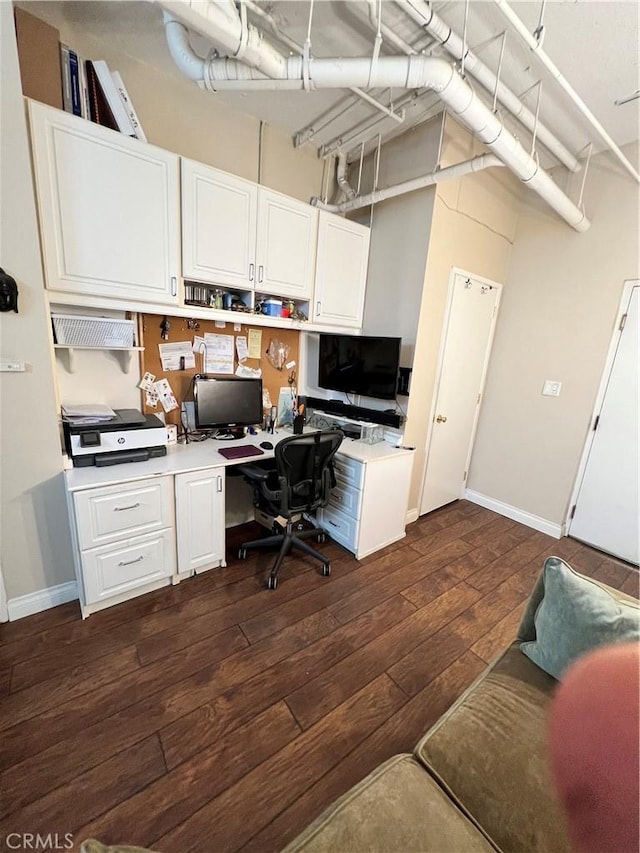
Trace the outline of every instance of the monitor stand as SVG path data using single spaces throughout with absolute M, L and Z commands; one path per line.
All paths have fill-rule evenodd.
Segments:
M 245 432 L 243 427 L 231 427 L 219 430 L 214 437 L 218 440 L 235 440 L 245 438 Z

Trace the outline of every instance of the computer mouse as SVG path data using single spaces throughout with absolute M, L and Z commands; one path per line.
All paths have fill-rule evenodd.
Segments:
M 268 441 L 264 441 L 260 443 L 260 447 L 266 450 L 270 450 L 273 449 L 273 444 Z

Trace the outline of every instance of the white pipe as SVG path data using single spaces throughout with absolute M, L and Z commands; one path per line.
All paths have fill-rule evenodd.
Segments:
M 305 73 L 309 76 L 311 88 L 376 87 L 392 87 L 413 89 L 428 88 L 438 93 L 452 114 L 456 116 L 476 135 L 524 182 L 533 189 L 566 221 L 578 231 L 588 230 L 589 223 L 585 215 L 559 188 L 539 166 L 537 162 L 503 126 L 498 118 L 483 103 L 451 65 L 444 60 L 421 56 L 379 58 L 373 70 L 369 58 L 327 59 L 310 59 L 308 67 L 303 68 L 304 58 L 292 57 L 285 61 L 282 73 L 270 75 L 279 78 L 271 81 L 262 80 L 262 85 L 271 83 L 275 89 L 284 84 L 303 90 Z M 261 72 L 238 61 L 225 59 L 206 62 L 205 85 L 214 88 L 223 88 L 225 79 L 246 81 L 261 76 Z
M 190 79 L 197 82 L 203 82 L 205 75 L 205 60 L 199 57 L 189 44 L 188 33 L 184 26 L 165 11 L 163 15 L 167 42 L 171 57 L 181 72 Z
M 497 80 L 496 75 L 467 48 L 465 56 L 465 70 L 477 79 L 485 89 L 492 93 L 496 90 L 497 98 L 522 125 L 532 133 L 536 124 L 535 116 L 507 86 Z M 448 53 L 458 60 L 462 59 L 464 48 L 463 40 L 440 18 L 424 0 L 396 0 L 403 10 L 417 23 L 438 40 Z M 572 172 L 580 171 L 581 166 L 576 157 L 545 126 L 538 122 L 537 129 L 538 141 Z
M 629 173 L 633 176 L 636 181 L 640 182 L 640 174 L 582 100 L 575 90 L 542 48 L 537 40 L 530 34 L 521 20 L 513 11 L 505 0 L 493 0 L 499 10 L 548 71 L 552 74 L 558 84 L 588 121 L 603 141 L 615 155 Z
M 448 180 L 462 177 L 468 174 L 492 167 L 503 167 L 504 165 L 496 155 L 482 155 L 470 160 L 450 166 L 418 178 L 406 181 L 384 189 L 374 191 L 366 195 L 338 204 L 326 204 L 317 198 L 312 199 L 312 204 L 324 210 L 336 213 L 343 213 L 364 207 Z
M 336 180 L 340 188 L 348 199 L 351 200 L 355 199 L 356 195 L 355 191 L 348 181 L 347 170 L 347 163 L 346 154 L 340 153 L 337 158 L 336 173 Z
M 244 28 L 239 17 L 231 21 L 227 10 L 211 0 L 207 3 L 198 3 L 192 6 L 189 0 L 159 0 L 159 4 L 175 19 L 192 29 L 209 38 L 226 53 L 262 72 L 266 76 L 276 78 L 285 76 L 286 60 L 263 36 L 252 24 Z M 197 10 L 204 7 L 203 13 Z

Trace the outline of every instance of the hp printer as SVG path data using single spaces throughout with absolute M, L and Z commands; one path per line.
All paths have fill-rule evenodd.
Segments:
M 75 424 L 64 421 L 64 434 L 66 450 L 75 467 L 104 466 L 128 462 L 142 461 L 166 455 L 167 435 L 166 427 L 156 415 L 145 415 L 134 409 L 115 409 L 115 417 L 108 420 L 92 424 Z

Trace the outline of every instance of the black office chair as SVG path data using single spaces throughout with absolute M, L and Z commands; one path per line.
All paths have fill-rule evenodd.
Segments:
M 319 552 L 310 547 L 304 540 L 313 537 L 322 542 L 326 537 L 326 531 L 313 522 L 314 528 L 303 530 L 294 530 L 294 525 L 302 514 L 311 513 L 327 504 L 331 489 L 335 484 L 332 464 L 333 458 L 343 439 L 342 430 L 330 429 L 302 435 L 293 435 L 280 441 L 275 448 L 275 468 L 270 470 L 251 464 L 239 466 L 239 470 L 254 487 L 255 503 L 270 515 L 282 517 L 286 522 L 285 526 L 276 522 L 273 535 L 244 543 L 239 550 L 239 558 L 244 559 L 248 550 L 280 544 L 280 550 L 271 571 L 267 587 L 274 590 L 277 586 L 277 574 L 283 560 L 292 548 L 297 548 L 323 563 L 323 576 L 329 576 L 331 572 L 330 562 Z

